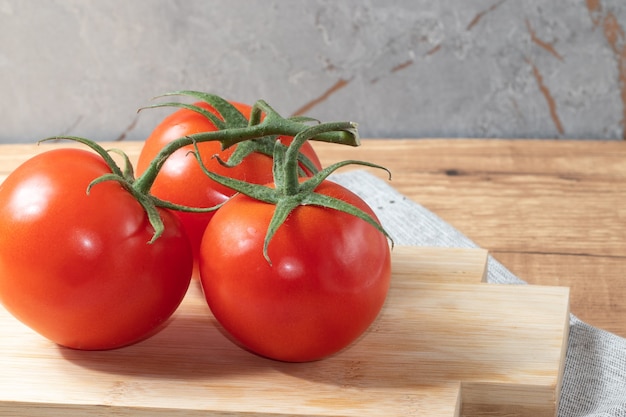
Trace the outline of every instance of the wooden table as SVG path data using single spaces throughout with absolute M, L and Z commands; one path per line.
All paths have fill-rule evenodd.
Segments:
M 405 195 L 437 214 L 485 249 L 519 277 L 533 284 L 567 286 L 571 288 L 571 310 L 578 317 L 590 324 L 626 337 L 626 142 L 604 141 L 436 139 L 402 140 L 365 139 L 359 149 L 319 143 L 314 144 L 324 164 L 346 159 L 361 159 L 381 164 L 391 169 L 393 176 L 391 185 Z M 76 146 L 63 143 L 54 145 L 0 145 L 0 181 L 23 160 L 51 146 Z M 137 142 L 118 142 L 114 146 L 125 150 L 133 157 L 137 156 L 142 144 Z M 383 172 L 371 171 L 384 178 Z

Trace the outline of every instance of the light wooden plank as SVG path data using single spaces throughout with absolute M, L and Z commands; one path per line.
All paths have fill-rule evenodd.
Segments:
M 485 252 L 481 250 L 451 250 L 440 248 L 403 248 L 394 254 L 394 265 L 412 265 L 415 257 L 440 261 L 422 262 L 419 267 L 425 274 L 394 274 L 388 300 L 379 317 L 366 334 L 346 350 L 326 360 L 302 364 L 287 364 L 260 358 L 235 346 L 220 330 L 203 299 L 197 281 L 193 284 L 181 307 L 166 329 L 149 340 L 127 348 L 104 352 L 84 352 L 60 348 L 35 334 L 4 312 L 0 311 L 0 370 L 0 415 L 41 416 L 115 415 L 124 416 L 200 416 L 208 413 L 220 416 L 262 415 L 335 416 L 437 416 L 480 415 L 494 409 L 503 416 L 515 410 L 525 411 L 520 416 L 551 416 L 556 410 L 567 336 L 567 288 L 480 284 L 481 273 L 469 284 L 457 268 L 463 264 L 476 271 L 476 265 L 484 265 Z M 430 277 L 421 282 L 420 276 Z
M 421 282 L 440 282 L 443 277 L 451 282 L 464 283 L 475 283 L 486 282 L 488 251 L 483 249 L 449 248 L 445 251 L 440 248 L 419 248 L 408 246 L 395 246 L 392 252 L 393 275 L 397 282 L 410 281 L 417 279 Z

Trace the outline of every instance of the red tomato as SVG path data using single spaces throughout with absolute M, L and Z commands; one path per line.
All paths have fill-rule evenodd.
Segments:
M 141 205 L 117 182 L 107 181 L 93 186 L 88 196 L 85 191 L 92 180 L 111 171 L 100 156 L 87 150 L 62 149 L 45 152 L 27 161 L 10 174 L 0 186 L 0 302 L 18 319 L 52 341 L 67 347 L 88 350 L 111 349 L 134 343 L 151 335 L 160 329 L 182 301 L 189 284 L 193 265 L 190 244 L 177 218 L 166 210 L 159 209 L 165 226 L 164 234 L 152 244 L 148 243 L 154 232 Z
M 198 162 L 189 152 L 194 150 L 191 145 L 175 151 L 163 165 L 151 190 L 154 196 L 177 204 L 195 207 L 211 207 L 224 202 L 236 192 L 208 178 L 200 168 Z M 137 165 L 137 174 L 141 175 L 163 147 L 169 143 L 186 135 L 217 130 L 214 124 L 206 117 L 192 110 L 180 109 L 164 119 L 148 137 L 140 154 Z M 237 147 L 235 145 L 222 152 L 220 142 L 203 142 L 198 145 L 203 163 L 209 170 L 218 174 L 258 184 L 264 184 L 273 181 L 271 157 L 260 153 L 249 154 L 238 166 L 230 168 L 222 166 L 212 155 L 218 155 L 223 160 L 227 160 Z M 195 259 L 197 259 L 203 232 L 215 212 L 201 213 L 177 212 L 191 241 Z M 301 151 L 305 155 L 320 169 L 321 165 L 310 143 L 305 143 Z M 249 120 L 251 107 L 241 103 L 231 103 Z M 218 115 L 217 111 L 205 102 L 199 102 L 194 104 Z M 285 139 L 284 144 L 290 143 L 292 139 Z
M 200 275 L 205 297 L 214 315 L 228 333 L 244 347 L 257 354 L 282 361 L 299 362 L 321 359 L 346 347 L 367 329 L 377 316 L 386 298 L 391 273 L 389 244 L 385 236 L 370 224 L 355 216 L 334 210 L 310 205 L 296 207 L 271 239 L 268 250 L 272 265 L 263 257 L 263 242 L 275 206 L 238 194 L 222 206 L 207 227 L 202 243 L 200 257 Z M 315 191 L 346 201 L 376 218 L 371 209 L 358 196 L 336 183 L 324 181 Z

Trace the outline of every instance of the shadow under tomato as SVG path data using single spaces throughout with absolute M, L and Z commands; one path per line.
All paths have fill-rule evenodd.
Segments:
M 76 365 L 92 371 L 121 376 L 188 381 L 197 380 L 210 381 L 220 379 L 236 380 L 267 375 L 269 382 L 277 372 L 295 378 L 329 386 L 362 388 L 376 386 L 406 388 L 406 378 L 390 379 L 381 379 L 376 376 L 382 365 L 380 358 L 371 363 L 371 352 L 363 352 L 360 339 L 369 337 L 371 332 L 377 332 L 376 323 L 356 342 L 337 354 L 317 361 L 300 363 L 282 362 L 262 357 L 244 349 L 229 337 L 208 310 L 205 314 L 186 314 L 184 309 L 172 318 L 164 329 L 150 338 L 128 347 L 104 351 L 84 351 L 58 347 L 61 356 Z M 419 373 L 419 364 L 399 363 L 392 353 L 386 359 L 383 368 L 396 368 L 397 373 Z
M 130 346 L 117 349 L 101 351 L 87 351 L 58 347 L 61 356 L 75 365 L 93 371 L 116 375 L 147 378 L 181 380 L 209 380 L 223 378 L 254 376 L 279 373 L 306 380 L 333 385 L 342 385 L 346 383 L 346 377 L 342 370 L 346 365 L 343 351 L 332 357 L 313 362 L 291 363 L 265 358 L 247 350 L 230 337 L 208 310 L 200 312 L 196 309 L 191 314 L 182 307 L 169 321 L 163 329 L 148 339 Z
M 130 346 L 106 351 L 87 351 L 58 347 L 59 351 L 63 358 L 79 366 L 92 370 L 105 373 L 153 378 L 186 379 L 201 379 L 225 377 L 235 375 L 255 374 L 271 371 L 273 367 L 273 361 L 259 357 L 243 349 L 235 344 L 207 310 L 206 314 L 186 315 L 184 311 L 174 315 L 163 329 L 148 339 Z
M 279 373 L 294 378 L 332 386 L 362 388 L 368 387 L 401 388 L 456 379 L 472 380 L 473 375 L 465 372 L 472 369 L 482 369 L 481 375 L 491 375 L 499 379 L 507 370 L 497 358 L 485 360 L 464 355 L 462 349 L 442 351 L 433 341 L 439 338 L 438 329 L 449 328 L 446 317 L 431 315 L 416 318 L 415 333 L 402 333 L 403 324 L 386 317 L 386 305 L 378 318 L 362 336 L 339 353 L 318 361 L 303 363 L 287 363 L 261 357 L 244 349 L 229 337 L 198 297 L 199 287 L 192 287 L 192 304 L 183 303 L 177 312 L 162 330 L 148 339 L 128 347 L 106 351 L 82 351 L 58 347 L 61 356 L 76 365 L 94 371 L 116 375 L 179 380 L 211 380 L 223 378 L 234 380 L 249 377 L 270 376 Z M 433 369 L 433 359 L 421 360 L 433 355 L 438 358 L 439 369 Z M 462 324 L 458 326 L 461 332 L 458 336 L 459 340 L 463 340 Z M 382 374 L 394 376 L 390 378 L 380 378 Z M 398 339 L 396 334 L 403 334 L 403 338 Z

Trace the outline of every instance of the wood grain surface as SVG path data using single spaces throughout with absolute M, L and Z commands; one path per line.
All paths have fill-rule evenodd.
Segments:
M 573 313 L 588 323 L 626 337 L 626 141 L 574 141 L 530 140 L 421 139 L 417 140 L 364 140 L 359 150 L 316 144 L 325 163 L 354 157 L 379 163 L 391 169 L 393 174 L 391 185 L 410 198 L 437 214 L 489 252 L 519 277 L 533 284 L 567 286 L 571 288 L 571 308 Z M 384 178 L 384 173 L 371 171 Z
M 567 288 L 526 285 L 493 285 L 484 283 L 487 250 L 465 249 L 399 247 L 392 255 L 391 289 L 380 315 L 364 335 L 339 354 L 317 362 L 292 364 L 263 359 L 238 347 L 225 336 L 210 313 L 196 280 L 167 327 L 146 341 L 122 349 L 100 352 L 79 351 L 61 348 L 33 333 L 0 307 L 0 415 L 32 417 L 117 416 L 123 417 L 162 416 L 347 416 L 536 417 L 556 416 L 567 344 L 569 317 Z
M 619 141 L 508 140 L 487 139 L 411 139 L 401 140 L 367 139 L 357 148 L 314 143 L 324 164 L 346 159 L 360 159 L 378 163 L 389 168 L 393 172 L 392 186 L 407 196 L 440 216 L 485 249 L 522 279 L 535 284 L 567 286 L 571 288 L 571 311 L 587 323 L 626 337 L 626 167 L 626 143 Z M 0 145 L 0 180 L 25 159 L 49 145 Z M 142 145 L 137 142 L 118 142 L 113 145 L 125 149 L 135 158 Z M 384 176 L 381 172 L 371 171 L 377 175 Z

